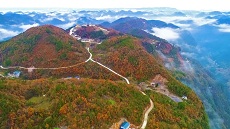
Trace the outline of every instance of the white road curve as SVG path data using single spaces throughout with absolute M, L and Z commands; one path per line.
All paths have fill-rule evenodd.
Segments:
M 148 119 L 148 115 L 151 111 L 153 108 L 153 103 L 151 99 L 150 100 L 150 105 L 149 109 L 145 112 L 144 116 L 144 120 L 142 125 L 140 129 L 145 129 L 147 125 Z
M 92 62 L 96 63 L 105 68 L 117 75 L 124 79 L 127 83 L 128 84 L 130 84 L 129 80 L 125 77 L 121 75 L 113 70 L 102 64 L 98 62 L 93 60 L 92 58 L 92 54 L 89 49 L 89 47 L 86 48 L 89 54 L 90 54 L 89 58 L 84 62 L 87 62 L 91 60 Z M 73 33 L 73 31 L 74 27 L 70 29 L 69 35 L 72 35 Z M 99 43 L 97 44 L 99 44 L 103 43 L 101 42 Z
M 89 62 L 87 61 L 92 60 L 92 55 L 90 51 L 89 52 L 89 48 L 86 48 L 88 52 L 90 55 L 90 57 L 84 62 Z
M 32 68 L 30 67 L 28 68 L 20 66 L 6 67 L 0 66 L 1 69 L 27 69 L 25 70 L 32 69 L 39 69 L 50 70 L 48 69 L 52 70 L 61 69 L 65 69 L 73 67 L 77 67 L 76 66 L 81 64 L 86 62 L 81 62 L 83 63 L 79 63 L 74 65 L 63 67 L 49 68 L 38 68 L 34 67 Z
M 92 54 L 89 50 L 89 48 L 86 48 L 88 52 L 90 55 L 88 59 L 84 62 L 70 66 L 63 67 L 49 68 L 42 68 L 30 67 L 28 68 L 20 66 L 6 67 L 0 66 L 1 69 L 19 69 L 34 70 L 39 69 L 50 70 L 65 69 L 73 67 L 75 67 L 80 64 L 85 63 L 91 60 L 91 61 L 96 63 L 112 72 L 117 75 L 124 79 L 126 79 L 124 80 L 128 83 L 126 84 L 130 84 L 129 80 L 123 76 L 114 71 L 106 66 L 98 62 L 93 60 L 92 58 Z
M 96 44 L 101 44 L 103 42 L 100 42 Z
M 72 35 L 73 33 L 73 31 L 74 27 L 70 29 L 69 35 Z
M 88 62 L 90 60 L 95 63 L 96 63 L 105 68 L 117 75 L 124 79 L 127 83 L 128 84 L 130 84 L 129 80 L 125 77 L 116 72 L 108 67 L 92 59 L 92 55 L 90 51 L 89 52 L 89 48 L 86 48 L 90 55 L 89 59 L 84 62 Z
M 78 66 L 78 65 L 88 62 L 90 60 L 92 60 L 92 55 L 89 51 L 89 48 L 87 48 L 88 51 L 90 55 L 88 59 L 85 61 L 74 65 L 63 67 L 49 68 L 43 68 L 29 67 L 30 68 L 19 66 L 5 67 L 4 68 L 1 64 L 0 68 L 3 69 L 19 69 L 34 70 L 39 69 L 50 70 L 65 69 Z
M 4 75 L 0 74 L 0 77 L 6 77 Z
M 119 74 L 106 66 L 98 62 L 93 60 L 94 59 L 91 59 L 92 61 L 98 64 L 112 72 L 117 75 L 124 79 L 126 79 L 124 80 L 128 83 L 126 84 L 130 84 L 129 80 L 125 77 Z
M 146 95 L 144 92 L 140 91 L 143 95 Z
M 42 68 L 30 67 L 28 68 L 20 66 L 6 67 L 0 66 L 1 69 L 23 69 L 32 70 L 36 69 L 34 70 L 38 69 L 53 70 L 60 69 L 64 69 L 74 67 L 80 64 L 82 63 L 79 63 L 79 64 L 75 64 L 75 65 L 63 67 L 49 68 Z M 93 60 L 92 58 L 92 54 L 89 49 L 89 48 L 90 47 L 86 48 L 88 52 L 90 55 L 88 59 L 83 63 L 85 63 L 91 60 L 91 61 L 96 63 L 112 72 L 117 75 L 124 79 L 127 83 L 128 84 L 130 84 L 129 80 L 125 77 L 121 75 L 113 70 L 102 64 L 98 62 Z M 73 29 L 75 28 L 71 28 L 69 34 L 70 35 L 74 34 L 73 33 Z M 100 42 L 99 44 L 101 44 Z

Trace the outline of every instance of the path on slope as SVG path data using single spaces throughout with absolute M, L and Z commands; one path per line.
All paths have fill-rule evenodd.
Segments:
M 89 49 L 90 48 L 86 48 L 88 52 L 90 55 L 89 59 L 85 61 L 88 62 L 90 59 L 93 63 L 94 62 L 107 69 L 117 75 L 121 77 L 126 80 L 127 84 L 130 84 L 129 80 L 125 77 L 119 74 L 106 66 L 92 59 L 92 54 Z M 147 125 L 148 119 L 148 115 L 152 110 L 154 106 L 153 102 L 149 97 L 150 102 L 150 106 L 146 111 L 144 115 L 144 118 L 143 123 L 140 129 L 145 129 Z M 147 95 L 145 93 L 141 91 L 142 94 L 145 95 Z
M 144 115 L 144 120 L 140 129 L 145 129 L 147 125 L 148 119 L 148 115 L 152 110 L 154 106 L 153 102 L 149 97 L 150 102 L 150 106 L 146 111 Z M 141 91 L 142 94 L 145 95 L 147 95 L 145 93 Z
M 50 70 L 65 69 L 78 66 L 78 65 L 83 64 L 87 62 L 92 58 L 92 54 L 90 52 L 90 55 L 88 59 L 86 61 L 73 65 L 62 67 L 48 68 L 44 68 L 34 67 L 30 67 L 26 68 L 28 67 L 19 66 L 5 67 L 4 68 L 1 64 L 0 67 L 2 69 L 23 69 L 32 70 L 37 69 Z
M 90 51 L 89 52 L 89 48 L 87 48 L 87 49 L 90 54 L 90 56 L 88 60 L 87 61 L 91 60 L 92 62 L 96 63 L 105 68 L 117 75 L 124 79 L 128 85 L 129 84 L 130 84 L 129 80 L 125 77 L 116 72 L 108 67 L 104 65 L 99 62 L 96 61 L 92 59 L 92 55 Z
M 89 58 L 85 61 L 74 65 L 63 67 L 49 68 L 45 68 L 29 67 L 30 68 L 20 66 L 4 67 L 1 65 L 0 68 L 3 69 L 24 69 L 31 70 L 38 69 L 49 70 L 64 69 L 65 69 L 78 66 L 79 65 L 85 63 L 89 61 L 91 61 L 98 64 L 103 67 L 107 69 L 117 75 L 124 79 L 127 83 L 128 84 L 130 84 L 129 80 L 125 77 L 121 75 L 113 70 L 102 64 L 98 62 L 93 60 L 92 58 L 92 54 L 89 50 L 89 48 L 86 48 L 89 54 L 90 54 Z
M 85 62 L 91 61 L 98 64 L 99 65 L 107 69 L 115 74 L 119 76 L 125 80 L 127 84 L 130 84 L 129 80 L 125 77 L 116 72 L 108 67 L 104 65 L 99 62 L 96 61 L 92 59 L 92 54 L 89 49 L 89 47 L 86 48 L 88 52 L 90 55 L 90 56 Z M 73 36 L 74 37 L 72 34 L 75 32 L 73 32 L 74 28 L 74 27 L 70 29 L 69 35 Z M 99 44 L 103 43 L 101 42 L 99 43 L 97 44 Z
M 87 62 L 82 62 L 74 65 L 63 67 L 49 68 L 44 68 L 30 67 L 26 68 L 28 67 L 17 66 L 7 67 L 0 66 L 1 69 L 27 69 L 27 70 L 31 69 L 31 70 L 35 69 L 39 69 L 50 70 L 48 69 L 52 70 L 61 69 L 65 69 L 73 67 L 75 67 L 81 64 L 85 63 Z
M 85 63 L 89 61 L 91 61 L 98 64 L 103 67 L 107 69 L 117 75 L 124 79 L 127 83 L 128 84 L 130 84 L 129 80 L 125 77 L 121 75 L 113 70 L 102 64 L 92 59 L 92 54 L 89 50 L 89 48 L 86 48 L 89 54 L 90 54 L 89 58 L 85 61 L 74 65 L 63 67 L 49 68 L 45 68 L 29 67 L 30 68 L 20 66 L 4 67 L 1 65 L 0 68 L 3 69 L 21 69 L 34 70 L 38 69 L 49 70 L 64 69 L 65 69 L 78 66 L 79 65 Z
M 146 111 L 144 115 L 144 118 L 143 123 L 140 129 L 145 129 L 147 125 L 148 119 L 148 115 L 152 110 L 154 106 L 153 102 L 149 97 L 150 102 L 150 106 Z M 92 55 L 89 49 L 90 48 L 87 48 L 88 52 L 89 52 L 90 56 L 88 60 L 85 61 L 87 61 L 91 60 L 91 61 L 96 63 L 112 72 L 117 75 L 121 77 L 126 80 L 127 84 L 130 84 L 129 80 L 125 77 L 119 74 L 106 66 L 92 59 Z M 141 91 L 142 94 L 146 96 L 146 94 L 145 93 Z

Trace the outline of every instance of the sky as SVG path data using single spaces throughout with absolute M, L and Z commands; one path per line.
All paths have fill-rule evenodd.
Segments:
M 220 11 L 226 11 L 230 10 L 229 6 L 230 4 L 230 0 L 0 0 L 0 8 L 76 8 L 80 9 L 85 8 L 141 8 L 162 7 L 169 7 L 176 8 L 182 10 L 210 10 L 215 11 L 213 10 Z

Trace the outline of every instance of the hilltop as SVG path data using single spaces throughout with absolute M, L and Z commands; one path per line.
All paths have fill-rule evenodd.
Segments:
M 90 25 L 81 25 L 83 26 L 77 25 L 68 30 L 69 34 L 76 38 L 76 39 L 81 41 L 82 42 L 100 43 L 101 42 L 104 40 L 109 38 L 109 37 L 121 35 L 121 33 L 112 29 L 106 29 L 102 27 L 97 25 L 93 25 L 89 24 Z
M 35 27 L 31 28 L 15 37 L 11 39 L 0 44 L 0 63 L 4 66 L 20 66 L 29 67 L 33 66 L 38 67 L 58 67 L 71 65 L 85 61 L 87 59 L 88 55 L 83 43 L 79 42 L 75 39 L 66 33 L 63 29 L 50 25 L 45 25 L 43 26 Z

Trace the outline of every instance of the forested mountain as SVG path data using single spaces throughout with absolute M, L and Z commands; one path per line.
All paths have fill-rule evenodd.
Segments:
M 4 66 L 22 66 L 29 67 L 33 66 L 38 67 L 56 67 L 72 65 L 83 61 L 87 59 L 88 55 L 87 51 L 84 47 L 84 44 L 79 42 L 73 38 L 67 33 L 63 29 L 50 25 L 46 25 L 42 26 L 36 27 L 31 28 L 15 37 L 11 39 L 0 44 L 0 50 L 1 64 Z
M 150 84 L 152 79 L 161 73 L 163 78 L 169 75 L 182 82 L 193 90 L 201 99 L 209 119 L 209 124 L 211 129 L 226 129 L 230 128 L 230 109 L 228 108 L 230 105 L 230 77 L 230 57 L 229 45 L 230 35 L 229 23 L 230 11 L 192 11 L 180 10 L 173 8 L 148 8 L 126 9 L 87 9 L 83 10 L 63 9 L 20 9 L 14 8 L 9 9 L 3 8 L 0 11 L 0 77 L 7 77 L 11 75 L 15 72 L 20 72 L 20 80 L 31 80 L 52 78 L 59 79 L 81 78 L 100 79 L 115 81 L 125 81 L 122 78 L 96 63 L 90 60 L 90 51 L 92 54 L 92 59 L 109 67 L 127 78 L 134 85 L 146 83 Z M 194 128 L 185 125 L 186 121 L 181 123 L 180 126 L 172 126 L 172 121 L 171 117 L 164 117 L 164 120 L 159 117 L 153 117 L 147 122 L 154 121 L 153 128 L 162 127 L 179 128 L 183 127 L 188 128 Z M 156 106 L 156 102 L 164 103 L 166 99 L 172 100 L 162 94 L 156 95 L 152 99 L 159 114 L 164 111 L 158 109 L 165 109 L 170 113 L 177 103 L 171 102 L 171 107 L 164 104 L 164 108 Z M 70 37 L 70 30 L 77 26 L 81 29 L 74 29 Z M 130 49 L 131 44 L 135 42 L 134 49 Z M 155 115 L 157 110 L 149 113 Z M 179 96 L 185 93 L 183 89 Z M 146 61 L 154 62 L 153 65 Z M 156 100 L 163 97 L 162 101 Z M 171 123 L 166 125 L 165 121 Z M 124 42 L 130 45 L 123 45 Z M 178 112 L 172 115 L 177 116 Z M 142 70 L 149 70 L 152 72 L 144 71 Z M 179 122 L 174 120 L 174 124 Z M 78 35 L 81 37 L 74 37 Z M 142 72 L 138 71 L 140 68 Z
M 32 28 L 21 34 L 11 39 L 0 44 L 2 68 L 0 72 L 7 76 L 7 73 L 16 70 L 22 71 L 21 75 L 18 79 L 8 78 L 0 78 L 0 100 L 1 128 L 56 128 L 110 128 L 112 124 L 117 122 L 122 118 L 126 118 L 134 127 L 138 128 L 142 124 L 146 108 L 149 108 L 149 99 L 153 101 L 154 108 L 149 115 L 147 128 L 209 128 L 208 121 L 202 102 L 200 100 L 192 90 L 181 83 L 162 65 L 162 61 L 159 57 L 147 52 L 144 41 L 147 41 L 151 39 L 141 39 L 125 34 L 118 33 L 112 30 L 113 35 L 104 35 L 102 42 L 82 42 L 61 29 L 50 25 L 46 25 Z M 189 99 L 178 102 L 167 96 L 139 85 L 145 83 L 149 84 L 157 76 L 161 76 L 167 80 L 165 84 L 169 93 L 179 97 L 185 96 Z M 162 46 L 156 47 L 152 47 L 153 51 L 161 51 L 166 54 L 173 55 L 178 55 L 170 52 L 174 50 L 167 42 L 159 41 L 155 40 L 155 46 L 162 42 Z M 123 80 L 124 77 L 131 82 L 127 84 Z M 118 74 L 123 75 L 122 79 Z M 82 33 L 77 33 L 78 37 Z M 89 39 L 94 37 L 85 37 Z M 20 59 L 24 57 L 28 57 L 25 59 Z M 112 73 L 110 69 L 115 70 Z

